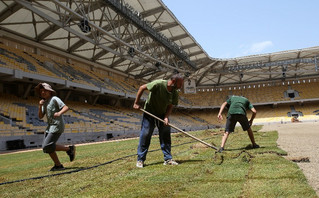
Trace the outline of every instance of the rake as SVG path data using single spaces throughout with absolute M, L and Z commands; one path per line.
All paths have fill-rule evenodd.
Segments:
M 218 148 L 198 138 L 190 134 L 175 126 L 169 123 L 168 124 L 169 126 L 188 136 L 195 140 L 200 142 L 205 145 L 216 150 L 218 150 Z M 158 117 L 143 109 L 140 109 L 141 111 L 145 113 L 162 122 L 165 123 L 165 121 Z

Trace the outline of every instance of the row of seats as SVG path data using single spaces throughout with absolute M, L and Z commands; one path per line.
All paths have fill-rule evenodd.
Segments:
M 134 109 L 100 105 L 93 106 L 86 103 L 67 101 L 66 103 L 71 109 L 64 115 L 65 125 L 65 132 L 89 132 L 135 130 L 139 131 L 142 113 Z M 19 98 L 11 95 L 3 95 L 0 95 L 0 127 L 0 134 L 3 135 L 31 134 L 43 132 L 47 126 L 46 119 L 41 120 L 37 118 L 38 106 L 37 108 L 38 98 L 32 98 L 25 100 Z M 176 126 L 187 127 L 192 127 L 210 125 L 221 125 L 225 124 L 225 119 L 221 122 L 217 120 L 218 108 L 211 110 L 198 110 L 188 111 L 175 109 L 171 117 L 171 123 Z M 254 107 L 258 110 L 258 115 L 255 120 L 255 123 L 278 122 L 285 122 L 290 120 L 287 113 L 291 111 L 291 105 L 285 104 L 276 106 L 268 105 Z M 303 119 L 316 119 L 319 113 L 319 109 L 316 103 L 294 105 L 294 109 L 303 113 Z M 247 111 L 247 116 L 251 117 L 251 112 Z M 223 117 L 226 117 L 226 110 Z
M 90 67 L 86 65 L 78 63 L 73 63 L 59 62 L 43 56 L 26 52 L 0 44 L 0 67 L 7 67 L 22 70 L 22 71 L 41 74 L 91 86 L 102 87 L 120 93 L 125 93 L 135 95 L 140 85 L 140 82 L 128 78 L 110 75 L 109 72 L 100 68 Z M 235 89 L 232 86 L 232 89 L 227 88 L 211 91 L 202 91 L 196 94 L 184 94 L 180 91 L 180 99 L 179 104 L 183 106 L 219 106 L 226 100 L 228 95 L 242 95 L 250 99 L 251 103 L 262 103 L 273 102 L 290 101 L 290 98 L 284 96 L 284 92 L 290 87 L 299 92 L 299 96 L 294 99 L 305 99 L 318 98 L 319 96 L 315 90 L 319 90 L 319 82 L 302 82 L 302 81 L 296 84 L 271 86 L 263 84 L 259 84 L 254 86 L 247 86 Z M 144 97 L 147 97 L 147 93 L 144 93 Z
M 263 86 L 257 87 L 244 88 L 234 90 L 230 90 L 224 87 L 222 90 L 209 91 L 205 91 L 199 92 L 195 94 L 185 94 L 181 93 L 181 97 L 180 104 L 187 106 L 219 106 L 226 101 L 229 95 L 241 95 L 246 97 L 253 103 L 264 103 L 275 102 L 290 101 L 293 99 L 308 99 L 319 98 L 319 93 L 318 95 L 319 87 L 319 82 L 307 82 L 307 81 L 292 85 Z M 298 94 L 300 95 L 293 98 L 286 97 L 284 93 L 290 88 L 300 93 Z
M 101 87 L 117 92 L 121 93 L 125 93 L 136 94 L 137 89 L 139 85 L 136 81 L 132 80 L 127 80 L 121 79 L 117 76 L 110 76 L 108 72 L 102 69 L 92 68 L 83 64 L 78 63 L 70 64 L 72 63 L 61 62 L 39 55 L 22 51 L 17 49 L 6 46 L 0 43 L 0 66 L 9 68 L 14 69 L 18 69 L 26 72 L 39 74 L 71 81 L 73 82 L 91 86 Z
M 89 132 L 112 131 L 126 131 L 139 130 L 140 128 L 142 113 L 136 110 L 128 108 L 121 108 L 103 105 L 92 105 L 85 103 L 69 101 L 65 101 L 66 105 L 71 109 L 64 114 L 65 126 L 65 132 Z M 26 100 L 10 95 L 2 94 L 0 97 L 0 121 L 3 119 L 0 130 L 0 135 L 5 135 L 20 134 L 31 134 L 44 132 L 47 125 L 45 116 L 43 120 L 38 118 L 38 98 L 32 97 Z M 188 115 L 177 112 L 171 118 L 171 123 L 180 126 L 187 126 L 187 127 L 205 124 L 205 126 L 208 122 L 194 115 Z
M 126 93 L 135 95 L 141 83 L 135 80 L 111 75 L 109 72 L 100 68 L 90 67 L 82 64 L 61 62 L 39 55 L 26 52 L 0 44 L 0 67 L 6 67 L 14 69 L 18 69 L 27 72 L 40 74 L 71 81 L 87 85 L 107 88 L 116 92 L 122 93 Z M 100 131 L 137 130 L 140 128 L 140 121 L 141 113 L 130 109 L 123 109 L 107 106 L 92 106 L 88 104 L 71 102 L 67 101 L 67 105 L 72 109 L 65 114 L 66 128 L 66 132 Z M 243 95 L 250 99 L 251 103 L 264 103 L 282 101 L 290 101 L 290 97 L 284 97 L 284 92 L 288 89 L 288 85 L 280 85 L 276 86 L 264 86 L 248 87 L 230 90 L 225 88 L 215 91 L 198 92 L 197 94 L 184 94 L 180 91 L 180 97 L 179 104 L 183 106 L 199 106 L 218 107 L 227 99 L 228 95 Z M 32 97 L 26 101 L 13 96 L 6 96 L 0 97 L 1 102 L 0 107 L 0 116 L 2 116 L 3 124 L 0 131 L 8 131 L 11 125 L 10 135 L 14 131 L 19 133 L 23 132 L 30 134 L 44 131 L 46 126 L 46 121 L 37 119 L 37 110 L 38 99 Z M 217 122 L 217 118 L 218 109 L 207 111 L 193 110 L 190 114 L 185 111 L 175 111 L 171 118 L 171 122 L 177 125 L 186 127 L 211 124 L 225 124 Z M 267 106 L 258 107 L 258 119 L 270 120 L 287 118 L 287 114 L 290 110 L 289 106 L 280 105 L 280 108 L 270 108 Z M 307 99 L 318 98 L 319 83 L 311 81 L 294 84 L 289 86 L 300 93 L 298 99 Z M 311 106 L 307 105 L 295 107 L 297 111 L 303 111 L 305 116 L 315 116 L 318 112 L 314 113 L 316 110 L 316 105 Z M 144 97 L 147 97 L 147 92 L 144 92 Z

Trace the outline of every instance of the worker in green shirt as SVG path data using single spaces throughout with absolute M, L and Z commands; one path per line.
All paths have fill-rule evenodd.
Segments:
M 251 126 L 255 117 L 256 117 L 257 112 L 255 108 L 253 106 L 248 99 L 242 96 L 231 96 L 221 106 L 220 110 L 218 114 L 218 120 L 223 120 L 222 112 L 226 106 L 228 107 L 228 111 L 226 125 L 224 134 L 222 139 L 221 146 L 218 152 L 222 152 L 224 149 L 225 144 L 230 133 L 234 132 L 234 129 L 238 121 L 241 125 L 243 130 L 248 132 L 249 137 L 252 143 L 252 148 L 259 148 L 259 145 L 256 144 Z M 248 110 L 249 108 L 252 112 L 252 115 L 249 121 L 246 115 L 246 110 Z
M 178 163 L 172 159 L 171 150 L 171 127 L 168 125 L 169 121 L 169 117 L 172 111 L 174 105 L 178 105 L 178 90 L 183 86 L 184 78 L 181 74 L 177 74 L 172 76 L 170 80 L 155 80 L 149 83 L 143 85 L 139 88 L 133 107 L 135 109 L 140 109 L 139 101 L 144 91 L 147 90 L 150 92 L 148 98 L 145 103 L 144 109 L 150 113 L 162 119 L 166 123 L 163 123 L 149 115 L 144 112 L 143 116 L 141 129 L 139 143 L 137 151 L 137 162 L 136 166 L 140 168 L 144 168 L 144 163 L 150 145 L 151 139 L 155 126 L 158 128 L 160 144 L 162 151 L 164 155 L 164 165 L 178 165 Z

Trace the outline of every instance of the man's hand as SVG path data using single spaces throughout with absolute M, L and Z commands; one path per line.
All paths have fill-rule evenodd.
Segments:
M 61 116 L 61 113 L 60 112 L 56 112 L 55 114 L 54 112 L 54 118 Z
M 253 120 L 249 120 L 249 125 L 252 126 L 253 122 Z
M 220 114 L 219 113 L 217 117 L 219 121 L 222 121 L 223 120 L 223 116 Z
M 167 125 L 169 124 L 169 121 L 167 117 L 165 118 L 164 119 L 164 124 Z
M 140 109 L 140 105 L 136 103 L 134 103 L 133 108 L 136 109 Z
M 45 101 L 46 100 L 42 99 L 39 101 L 39 105 L 43 105 Z

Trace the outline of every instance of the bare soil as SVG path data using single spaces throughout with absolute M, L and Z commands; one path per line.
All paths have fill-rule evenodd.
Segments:
M 313 187 L 319 197 L 319 122 L 299 122 L 297 123 L 273 124 L 267 124 L 263 126 L 262 131 L 278 131 L 279 137 L 277 141 L 278 147 L 284 150 L 288 153 L 287 159 L 293 160 L 291 159 L 310 159 L 308 160 L 300 160 L 300 162 L 297 160 L 295 161 L 306 177 L 308 181 L 309 185 Z

